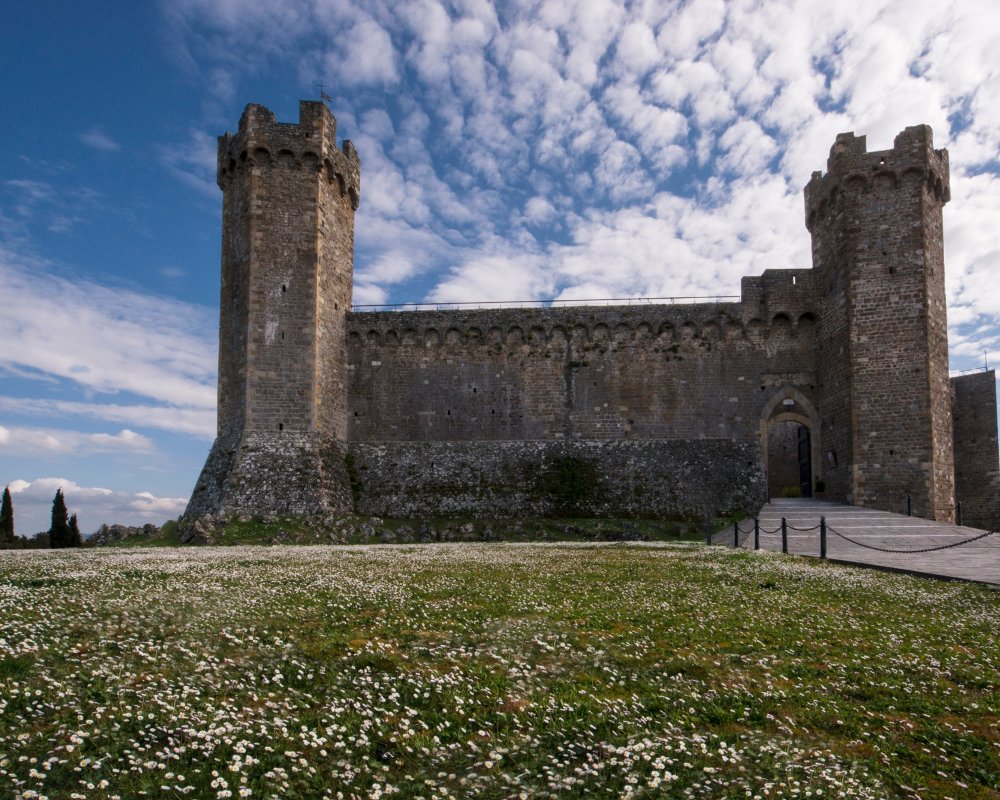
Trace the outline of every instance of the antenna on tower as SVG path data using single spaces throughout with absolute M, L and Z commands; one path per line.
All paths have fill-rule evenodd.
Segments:
M 320 97 L 321 101 L 328 103 L 332 103 L 333 99 L 329 94 L 325 92 L 325 86 L 323 82 L 317 82 L 316 84 Z

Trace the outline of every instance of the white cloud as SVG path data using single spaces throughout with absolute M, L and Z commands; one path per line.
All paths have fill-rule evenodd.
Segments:
M 694 56 L 704 41 L 720 30 L 725 20 L 726 6 L 723 0 L 693 0 L 686 4 L 659 29 L 658 36 L 659 45 L 664 51 L 681 58 Z
M 220 191 L 216 182 L 217 158 L 217 141 L 215 137 L 203 131 L 193 128 L 188 131 L 187 138 L 178 142 L 160 146 L 159 151 L 161 162 L 174 176 L 207 197 L 218 199 Z
M 395 50 L 388 32 L 370 18 L 364 18 L 339 33 L 334 48 L 325 54 L 325 74 L 328 79 L 347 85 L 392 84 L 398 79 Z
M 676 110 L 663 108 L 645 102 L 635 85 L 619 83 L 611 86 L 604 92 L 604 99 L 615 116 L 620 120 L 626 131 L 637 136 L 641 151 L 645 157 L 664 170 L 684 160 L 684 149 L 673 145 L 687 136 L 688 124 L 686 118 Z
M 777 145 L 773 139 L 765 133 L 759 124 L 751 120 L 740 120 L 727 129 L 719 139 L 718 143 L 725 153 L 719 161 L 719 165 L 725 170 L 741 175 L 751 175 L 759 173 L 777 152 Z
M 98 151 L 110 153 L 119 151 L 121 148 L 120 144 L 107 135 L 101 128 L 95 127 L 83 133 L 79 134 L 79 139 L 87 146 Z
M 522 256 L 516 260 L 500 255 L 477 258 L 463 264 L 436 287 L 427 299 L 436 303 L 473 302 L 488 298 L 492 301 L 506 301 L 529 300 L 552 296 L 553 286 L 551 279 L 540 267 L 538 260 Z
M 544 197 L 537 196 L 530 199 L 526 205 L 524 211 L 524 216 L 527 221 L 534 224 L 544 224 L 554 219 L 557 213 L 555 207 Z
M 641 162 L 641 157 L 637 149 L 626 142 L 616 141 L 606 148 L 595 170 L 595 177 L 613 201 L 617 202 L 646 198 L 652 193 L 654 183 L 645 175 Z
M 182 302 L 122 288 L 105 287 L 86 280 L 71 281 L 54 274 L 45 262 L 31 261 L 0 248 L 0 280 L 5 290 L 5 313 L 0 316 L 0 339 L 7 344 L 0 352 L 0 369 L 8 366 L 38 370 L 102 394 L 128 392 L 179 407 L 212 409 L 216 399 L 215 387 L 217 324 L 211 311 Z
M 622 32 L 616 48 L 618 63 L 630 73 L 640 76 L 651 70 L 660 61 L 660 54 L 653 31 L 644 21 L 634 21 L 625 26 Z
M 122 429 L 118 434 L 98 433 L 91 433 L 62 429 L 27 427 L 10 427 L 0 429 L 0 441 L 4 446 L 5 455 L 17 454 L 18 455 L 45 452 L 61 455 L 120 452 L 147 453 L 153 451 L 153 442 L 148 438 L 128 429 Z
M 109 422 L 134 425 L 140 427 L 185 434 L 208 440 L 214 438 L 216 429 L 214 408 L 197 408 L 147 404 L 125 405 L 111 403 L 66 401 L 0 396 L 0 411 L 12 414 L 49 417 L 77 416 Z

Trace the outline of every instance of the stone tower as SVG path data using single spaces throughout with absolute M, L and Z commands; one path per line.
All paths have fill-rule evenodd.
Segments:
M 827 174 L 814 173 L 805 191 L 806 222 L 812 236 L 813 260 L 824 297 L 818 340 L 817 360 L 824 455 L 824 476 L 829 495 L 858 505 L 905 512 L 907 493 L 912 497 L 913 513 L 946 522 L 953 518 L 954 474 L 943 255 L 942 208 L 949 198 L 949 166 L 947 150 L 934 150 L 929 126 L 914 126 L 899 133 L 891 150 L 868 153 L 864 136 L 839 134 L 829 156 Z
M 349 140 L 337 147 L 335 118 L 322 102 L 302 101 L 298 124 L 278 123 L 270 111 L 258 104 L 247 105 L 235 135 L 227 133 L 218 141 L 218 183 L 223 192 L 223 223 L 217 437 L 186 512 L 188 519 L 207 514 L 307 514 L 351 508 L 351 498 L 346 469 L 347 415 L 345 316 L 351 307 L 354 218 L 359 199 L 360 163 Z

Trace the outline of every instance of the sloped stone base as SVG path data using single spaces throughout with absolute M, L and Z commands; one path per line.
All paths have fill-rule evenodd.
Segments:
M 220 437 L 215 442 L 197 483 L 184 515 L 184 520 L 194 520 L 207 515 L 226 517 L 241 515 L 311 515 L 332 511 L 349 512 L 353 507 L 343 445 L 312 434 L 278 433 L 253 433 L 242 437 Z

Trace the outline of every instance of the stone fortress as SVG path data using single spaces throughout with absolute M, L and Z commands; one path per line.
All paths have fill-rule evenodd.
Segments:
M 185 517 L 348 512 L 394 517 L 424 515 L 496 517 L 524 515 L 696 516 L 738 509 L 754 512 L 770 495 L 793 492 L 901 512 L 951 522 L 961 501 L 966 524 L 988 524 L 1000 518 L 995 376 L 992 370 L 949 379 L 941 208 L 949 199 L 948 152 L 934 149 L 929 126 L 906 127 L 889 151 L 867 152 L 865 137 L 841 133 L 832 148 L 825 173 L 815 172 L 805 189 L 805 223 L 812 237 L 812 269 L 772 270 L 742 280 L 740 302 L 451 310 L 352 312 L 354 218 L 360 199 L 360 160 L 349 140 L 337 145 L 335 119 L 323 102 L 302 101 L 298 124 L 279 123 L 267 108 L 248 104 L 236 133 L 218 139 L 218 182 L 224 193 L 217 438 L 195 488 Z

